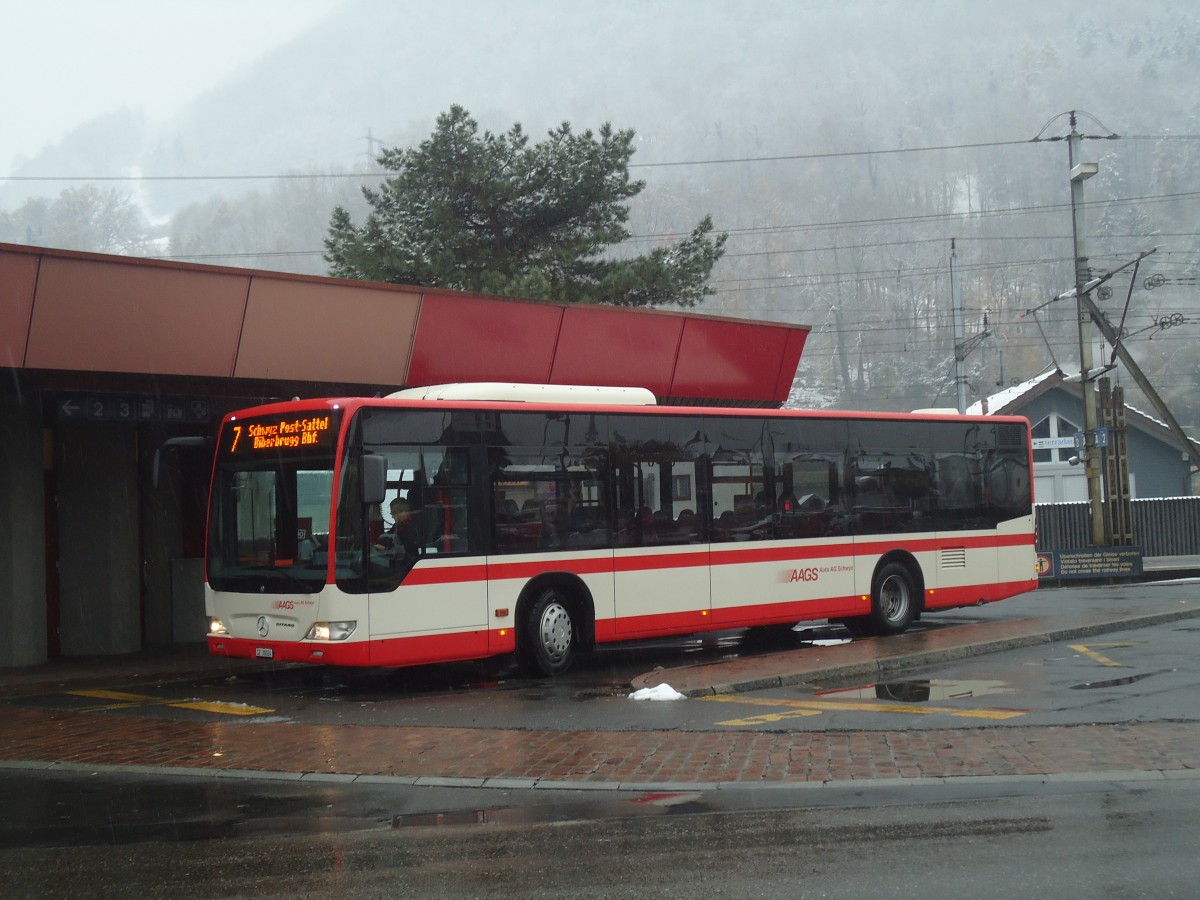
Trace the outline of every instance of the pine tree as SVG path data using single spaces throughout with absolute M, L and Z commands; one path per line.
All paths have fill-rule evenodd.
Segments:
M 532 145 L 518 122 L 506 134 L 479 133 L 478 124 L 461 106 L 439 116 L 433 135 L 414 149 L 384 148 L 377 162 L 393 175 L 378 189 L 362 189 L 372 210 L 358 227 L 344 208 L 337 206 L 330 219 L 325 258 L 334 276 L 572 302 L 641 306 L 669 304 L 691 307 L 713 291 L 705 284 L 712 268 L 723 253 L 726 234 L 712 234 L 712 220 L 706 216 L 685 239 L 636 257 L 605 252 L 627 239 L 628 204 L 646 185 L 630 179 L 628 169 L 633 152 L 633 130 L 615 130 L 608 124 L 576 135 L 568 122 L 549 131 L 546 140 Z

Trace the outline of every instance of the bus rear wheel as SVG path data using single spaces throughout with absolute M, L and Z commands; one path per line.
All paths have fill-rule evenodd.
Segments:
M 872 633 L 880 635 L 900 634 L 908 628 L 916 614 L 916 590 L 912 575 L 906 567 L 894 562 L 882 567 L 875 576 L 872 593 L 872 611 L 868 619 Z
M 543 590 L 526 609 L 517 643 L 518 657 L 525 671 L 536 676 L 556 676 L 565 673 L 574 661 L 578 644 L 577 630 L 571 604 L 560 589 L 551 587 Z

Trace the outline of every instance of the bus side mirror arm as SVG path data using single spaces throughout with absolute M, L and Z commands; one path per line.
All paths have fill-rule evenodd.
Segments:
M 367 454 L 361 457 L 361 485 L 362 493 L 361 500 L 364 505 L 381 505 L 385 499 L 387 483 L 387 456 L 375 454 Z

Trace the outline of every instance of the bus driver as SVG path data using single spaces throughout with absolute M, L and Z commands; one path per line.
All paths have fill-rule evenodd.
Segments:
M 396 496 L 391 502 L 390 509 L 393 520 L 392 526 L 386 530 L 376 546 L 376 550 L 389 550 L 395 558 L 414 557 L 418 555 L 421 542 L 418 524 L 408 499 Z

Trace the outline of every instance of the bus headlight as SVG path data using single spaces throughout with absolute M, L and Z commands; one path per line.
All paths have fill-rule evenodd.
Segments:
M 353 634 L 357 625 L 356 621 L 338 621 L 336 622 L 318 622 L 312 626 L 306 636 L 305 640 L 324 641 L 338 641 L 345 640 Z
M 218 618 L 214 617 L 210 619 L 209 633 L 215 635 L 224 635 L 228 634 L 228 627 Z

